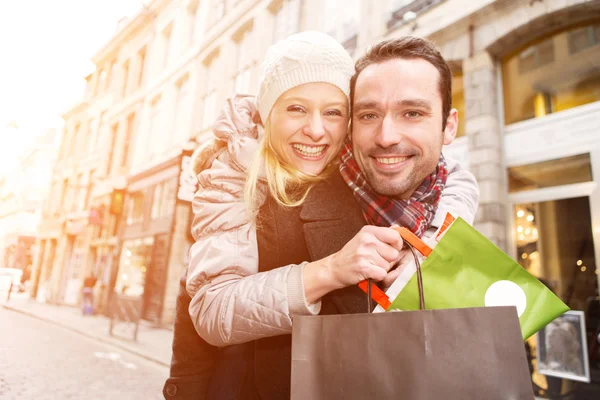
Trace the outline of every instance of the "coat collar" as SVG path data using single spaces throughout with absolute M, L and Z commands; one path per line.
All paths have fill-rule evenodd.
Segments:
M 348 210 L 359 210 L 359 206 L 354 197 L 351 191 L 346 184 L 338 171 L 335 171 L 329 178 L 318 184 L 311 190 L 301 209 L 300 216 L 301 220 L 305 222 L 334 220 L 345 219 L 348 215 Z
M 305 239 L 311 260 L 317 260 L 325 257 L 341 249 L 366 223 L 361 210 L 352 193 L 339 173 L 335 171 L 333 175 L 313 188 L 309 194 L 300 212 L 300 218 L 303 224 Z

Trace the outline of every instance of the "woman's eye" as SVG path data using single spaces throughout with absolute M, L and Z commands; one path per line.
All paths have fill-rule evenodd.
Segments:
M 304 112 L 304 109 L 302 107 L 296 106 L 289 106 L 287 110 L 291 112 Z
M 343 115 L 341 111 L 337 110 L 329 110 L 325 112 L 325 115 L 332 116 L 341 116 Z

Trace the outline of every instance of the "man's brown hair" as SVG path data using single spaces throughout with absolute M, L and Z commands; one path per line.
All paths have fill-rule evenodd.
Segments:
M 441 54 L 432 42 L 422 38 L 408 36 L 402 38 L 383 41 L 373 46 L 361 57 L 357 61 L 355 67 L 356 71 L 350 82 L 350 89 L 351 111 L 353 108 L 356 82 L 361 72 L 370 65 L 377 64 L 394 59 L 422 59 L 432 64 L 439 71 L 439 90 L 442 100 L 442 129 L 445 129 L 447 119 L 451 110 L 452 102 L 452 74 L 450 68 Z

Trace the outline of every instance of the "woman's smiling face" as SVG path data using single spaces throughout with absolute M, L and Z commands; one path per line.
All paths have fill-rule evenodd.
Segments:
M 339 152 L 347 134 L 349 118 L 349 108 L 347 96 L 335 85 L 320 82 L 300 85 L 287 91 L 278 98 L 269 116 L 270 128 L 270 144 L 282 160 L 305 174 L 314 175 L 320 174 Z

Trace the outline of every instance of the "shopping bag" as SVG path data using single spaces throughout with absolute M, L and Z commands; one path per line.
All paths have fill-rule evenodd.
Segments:
M 405 399 L 409 400 L 534 399 L 528 366 L 515 307 L 482 307 L 440 310 L 313 316 L 296 316 L 293 322 L 291 380 L 291 399 L 329 400 L 334 399 Z M 374 285 L 368 282 L 366 291 L 378 292 Z M 420 291 L 421 303 L 427 303 Z
M 410 243 L 426 257 L 421 267 L 422 271 L 424 296 L 426 300 L 425 309 L 434 309 L 512 305 L 517 307 L 523 339 L 526 339 L 569 309 L 552 291 L 461 218 L 452 221 L 435 247 L 432 250 L 406 229 L 398 228 L 406 243 Z M 420 306 L 419 302 L 418 279 L 415 273 L 386 310 L 418 310 Z

